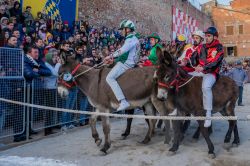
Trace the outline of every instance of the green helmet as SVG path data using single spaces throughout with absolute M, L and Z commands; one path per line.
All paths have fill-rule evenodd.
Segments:
M 159 40 L 160 42 L 161 39 L 159 35 L 157 34 L 159 33 L 153 32 L 152 34 L 147 37 L 150 38 L 154 38 Z
M 130 20 L 123 20 L 120 24 L 119 28 L 120 30 L 125 28 L 129 28 L 134 31 L 135 29 L 135 24 Z

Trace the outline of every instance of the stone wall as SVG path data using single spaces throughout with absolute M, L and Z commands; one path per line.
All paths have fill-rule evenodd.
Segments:
M 164 40 L 170 40 L 171 36 L 172 22 L 172 5 L 174 5 L 185 12 L 189 13 L 192 17 L 197 19 L 199 28 L 203 30 L 208 26 L 212 24 L 211 19 L 201 12 L 186 2 L 182 2 L 182 0 L 79 0 L 79 19 L 87 20 L 93 25 L 100 26 L 117 27 L 123 19 L 129 19 L 133 20 L 136 24 L 138 31 L 144 34 L 148 34 L 152 32 L 158 32 Z

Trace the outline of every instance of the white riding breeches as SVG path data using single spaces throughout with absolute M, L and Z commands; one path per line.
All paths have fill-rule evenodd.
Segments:
M 117 81 L 117 77 L 118 78 L 129 69 L 133 67 L 135 66 L 133 66 L 127 65 L 120 62 L 118 62 L 111 70 L 107 76 L 106 79 L 107 82 L 111 88 L 114 94 L 118 101 L 120 101 L 124 99 L 125 99 L 125 97 Z
M 212 88 L 216 81 L 216 79 L 214 75 L 209 73 L 207 74 L 206 74 L 199 72 L 200 73 L 196 72 L 192 72 L 188 74 L 195 76 L 203 77 L 202 85 L 203 99 L 203 106 L 206 111 L 212 111 L 213 107 L 213 99 Z

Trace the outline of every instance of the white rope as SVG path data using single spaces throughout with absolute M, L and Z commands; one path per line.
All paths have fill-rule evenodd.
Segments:
M 192 76 L 189 80 L 180 86 L 178 87 L 180 88 L 184 86 L 190 82 L 192 81 L 192 79 L 196 76 Z
M 204 120 L 208 119 L 213 120 L 233 120 L 246 121 L 250 120 L 250 115 L 246 115 L 248 116 L 245 118 L 241 118 L 241 119 L 236 116 L 214 116 L 210 118 L 209 118 L 202 116 L 193 116 L 189 117 L 183 116 L 153 116 L 137 115 L 119 114 L 107 113 L 97 112 L 93 112 L 78 110 L 74 110 L 59 108 L 45 106 L 32 104 L 15 101 L 2 98 L 0 98 L 0 101 L 6 102 L 14 104 L 21 105 L 29 107 L 33 107 L 46 110 L 51 110 L 60 112 L 64 112 L 80 114 L 92 115 L 99 116 L 103 116 L 121 118 L 129 118 L 146 119 L 150 119 L 161 120 L 159 119 L 166 120 Z

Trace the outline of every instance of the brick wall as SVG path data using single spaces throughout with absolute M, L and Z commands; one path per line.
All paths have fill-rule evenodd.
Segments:
M 84 20 L 88 19 L 91 25 L 102 26 L 117 27 L 121 21 L 126 18 L 133 20 L 136 24 L 138 31 L 144 34 L 148 34 L 152 32 L 157 32 L 161 35 L 163 39 L 170 40 L 171 35 L 172 19 L 172 10 L 171 6 L 172 4 L 176 6 L 185 12 L 188 12 L 192 17 L 197 19 L 199 28 L 203 30 L 207 27 L 212 24 L 211 19 L 204 14 L 199 11 L 186 2 L 182 2 L 182 0 L 79 0 L 79 18 Z
M 232 8 L 238 10 L 242 10 L 249 11 L 250 9 L 250 4 L 249 0 L 235 0 L 231 2 L 231 4 Z
M 219 38 L 226 49 L 226 47 L 236 47 L 235 54 L 235 55 L 240 56 L 249 56 L 250 54 L 250 15 L 238 12 L 235 12 L 220 8 L 213 8 L 212 13 L 213 19 L 215 24 L 218 29 L 219 33 Z M 233 28 L 233 33 L 231 34 L 227 34 L 226 29 L 227 26 L 232 26 Z M 239 25 L 243 25 L 243 34 L 239 34 Z M 231 9 L 234 10 L 234 9 L 235 8 Z

